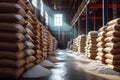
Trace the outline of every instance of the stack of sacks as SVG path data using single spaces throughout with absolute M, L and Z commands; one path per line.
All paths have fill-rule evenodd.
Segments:
M 104 51 L 108 54 L 105 54 L 106 60 L 105 61 L 108 65 L 109 67 L 117 71 L 120 71 L 120 18 L 118 18 L 113 20 L 112 20 L 107 23 L 108 28 L 107 26 L 106 31 L 107 31 L 105 41 L 106 42 Z
M 77 52 L 78 51 L 77 48 L 78 50 L 77 45 L 77 38 L 75 39 L 73 39 L 73 51 Z
M 22 1 L 18 0 L 0 0 L 0 32 L 0 64 L 0 78 L 17 78 L 23 73 L 25 69 L 28 69 L 35 64 L 31 63 L 34 62 L 36 58 L 33 56 L 32 55 L 34 54 L 34 50 L 32 48 L 35 46 L 32 43 L 32 41 L 30 35 L 33 35 L 30 29 L 33 29 L 32 26 L 28 26 L 28 25 L 24 18 L 26 17 L 26 14 L 25 10 L 28 9 Z
M 33 32 L 35 36 L 33 37 L 34 41 L 35 49 L 34 47 L 35 53 L 35 55 L 33 55 L 37 58 L 36 62 L 37 64 L 41 62 L 42 58 L 42 54 L 41 45 L 41 32 L 40 34 L 41 28 L 39 27 L 43 26 L 37 22 L 39 20 L 36 19 L 34 20 L 35 24 L 33 24 L 34 30 Z
M 99 31 L 98 38 L 95 40 L 98 42 L 97 45 L 98 49 L 97 50 L 97 55 L 96 59 L 100 62 L 105 63 L 105 56 L 106 52 L 104 52 L 105 44 L 107 42 L 104 41 L 106 37 L 105 35 L 106 33 L 106 28 L 108 27 L 104 26 L 100 28 Z
M 27 19 L 25 20 L 29 22 L 29 25 L 30 23 L 33 27 L 33 30 L 32 31 L 34 35 L 33 37 L 32 35 L 32 38 L 34 42 L 33 42 L 35 46 L 34 48 L 35 54 L 33 55 L 37 58 L 35 62 L 36 63 L 38 63 L 36 64 L 40 63 L 40 62 L 42 59 L 42 53 L 40 44 L 41 42 L 41 37 L 40 30 L 41 32 L 40 28 L 41 24 L 40 25 L 39 21 L 35 15 L 34 13 L 33 15 L 34 11 L 33 8 L 28 0 L 23 0 L 23 1 L 26 5 L 28 8 L 26 11 L 26 15 L 27 14 L 25 18 Z
M 46 59 L 47 57 L 47 53 L 48 49 L 47 44 L 48 46 L 48 32 L 44 26 L 41 27 L 42 37 L 42 49 L 43 55 L 42 53 L 43 59 Z
M 78 39 L 78 52 L 80 52 L 84 53 L 85 51 L 86 39 L 86 35 L 82 34 L 84 35 L 80 35 Z
M 88 34 L 86 43 L 85 52 L 88 57 L 88 58 L 92 59 L 96 59 L 95 58 L 97 54 L 97 50 L 96 52 L 97 49 L 97 45 L 96 47 L 97 44 L 97 41 L 96 40 L 98 36 L 98 31 L 90 31 Z
M 48 34 L 48 42 L 47 46 L 48 48 L 48 52 L 47 50 L 48 54 L 47 53 L 48 57 L 51 56 L 51 55 L 53 51 L 53 38 L 51 34 L 50 33 L 49 31 Z
M 26 37 L 29 43 L 29 44 L 30 45 L 30 43 L 32 43 L 31 46 L 28 47 L 30 48 L 28 49 L 32 49 L 34 52 L 35 54 L 35 50 L 34 51 L 32 45 L 36 45 L 34 46 L 35 49 L 36 46 L 37 45 L 33 44 L 34 42 L 35 41 L 31 38 L 36 35 L 33 34 L 34 28 L 34 27 L 35 26 L 31 25 L 35 23 L 33 19 L 33 15 L 34 16 L 32 12 L 33 12 L 33 9 L 29 1 L 25 0 L 21 0 L 25 3 L 23 4 L 26 4 L 27 8 L 25 11 L 26 11 L 26 16 L 24 17 L 26 21 L 27 25 L 26 26 L 28 27 L 25 28 L 27 32 L 27 33 Z M 28 67 L 27 65 L 28 69 L 32 68 L 35 64 L 36 58 L 33 53 L 32 55 L 28 55 L 30 56 L 26 59 L 29 61 L 30 61 Z M 30 52 L 31 52 L 31 51 L 30 50 Z

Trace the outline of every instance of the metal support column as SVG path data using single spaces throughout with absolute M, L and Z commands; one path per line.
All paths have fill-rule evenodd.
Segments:
M 78 20 L 78 34 L 79 36 L 81 32 L 80 31 L 80 17 Z
M 115 4 L 117 4 L 117 0 L 113 0 L 113 14 L 113 19 L 117 18 L 117 5 L 114 5 Z
M 90 30 L 90 17 L 89 10 L 90 10 L 88 5 L 87 4 L 86 11 L 86 35 Z
M 103 26 L 107 24 L 106 23 L 108 22 L 108 0 L 103 0 Z

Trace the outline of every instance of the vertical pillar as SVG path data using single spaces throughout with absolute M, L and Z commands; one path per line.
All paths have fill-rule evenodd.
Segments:
M 117 5 L 114 5 L 115 4 L 117 4 L 117 0 L 113 0 L 113 4 L 114 6 L 113 7 L 113 19 L 117 18 L 117 7 L 116 9 Z
M 80 35 L 80 17 L 78 20 L 78 35 Z
M 89 10 L 90 10 L 88 5 L 87 4 L 86 11 L 86 35 L 90 30 L 90 17 Z M 87 1 L 89 0 L 85 0 Z
M 106 25 L 107 21 L 108 23 L 108 0 L 102 0 L 103 4 L 102 2 L 103 8 L 103 26 Z

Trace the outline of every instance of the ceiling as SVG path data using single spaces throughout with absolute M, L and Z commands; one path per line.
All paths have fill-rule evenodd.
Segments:
M 73 5 L 73 4 L 77 2 L 77 0 L 46 0 L 47 5 L 52 8 L 55 9 L 70 9 Z

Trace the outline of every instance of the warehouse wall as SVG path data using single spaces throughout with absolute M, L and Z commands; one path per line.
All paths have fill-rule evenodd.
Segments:
M 61 10 L 54 11 L 52 10 L 47 12 L 50 12 L 48 13 L 49 15 L 49 23 L 48 30 L 55 36 L 58 41 L 58 48 L 62 48 L 63 49 L 67 47 L 67 45 L 66 47 L 67 43 L 70 39 L 71 26 L 68 25 L 67 21 L 66 17 L 67 18 L 65 11 Z M 63 16 L 63 25 L 61 26 L 54 26 L 54 14 L 56 14 L 56 13 L 64 15 Z

